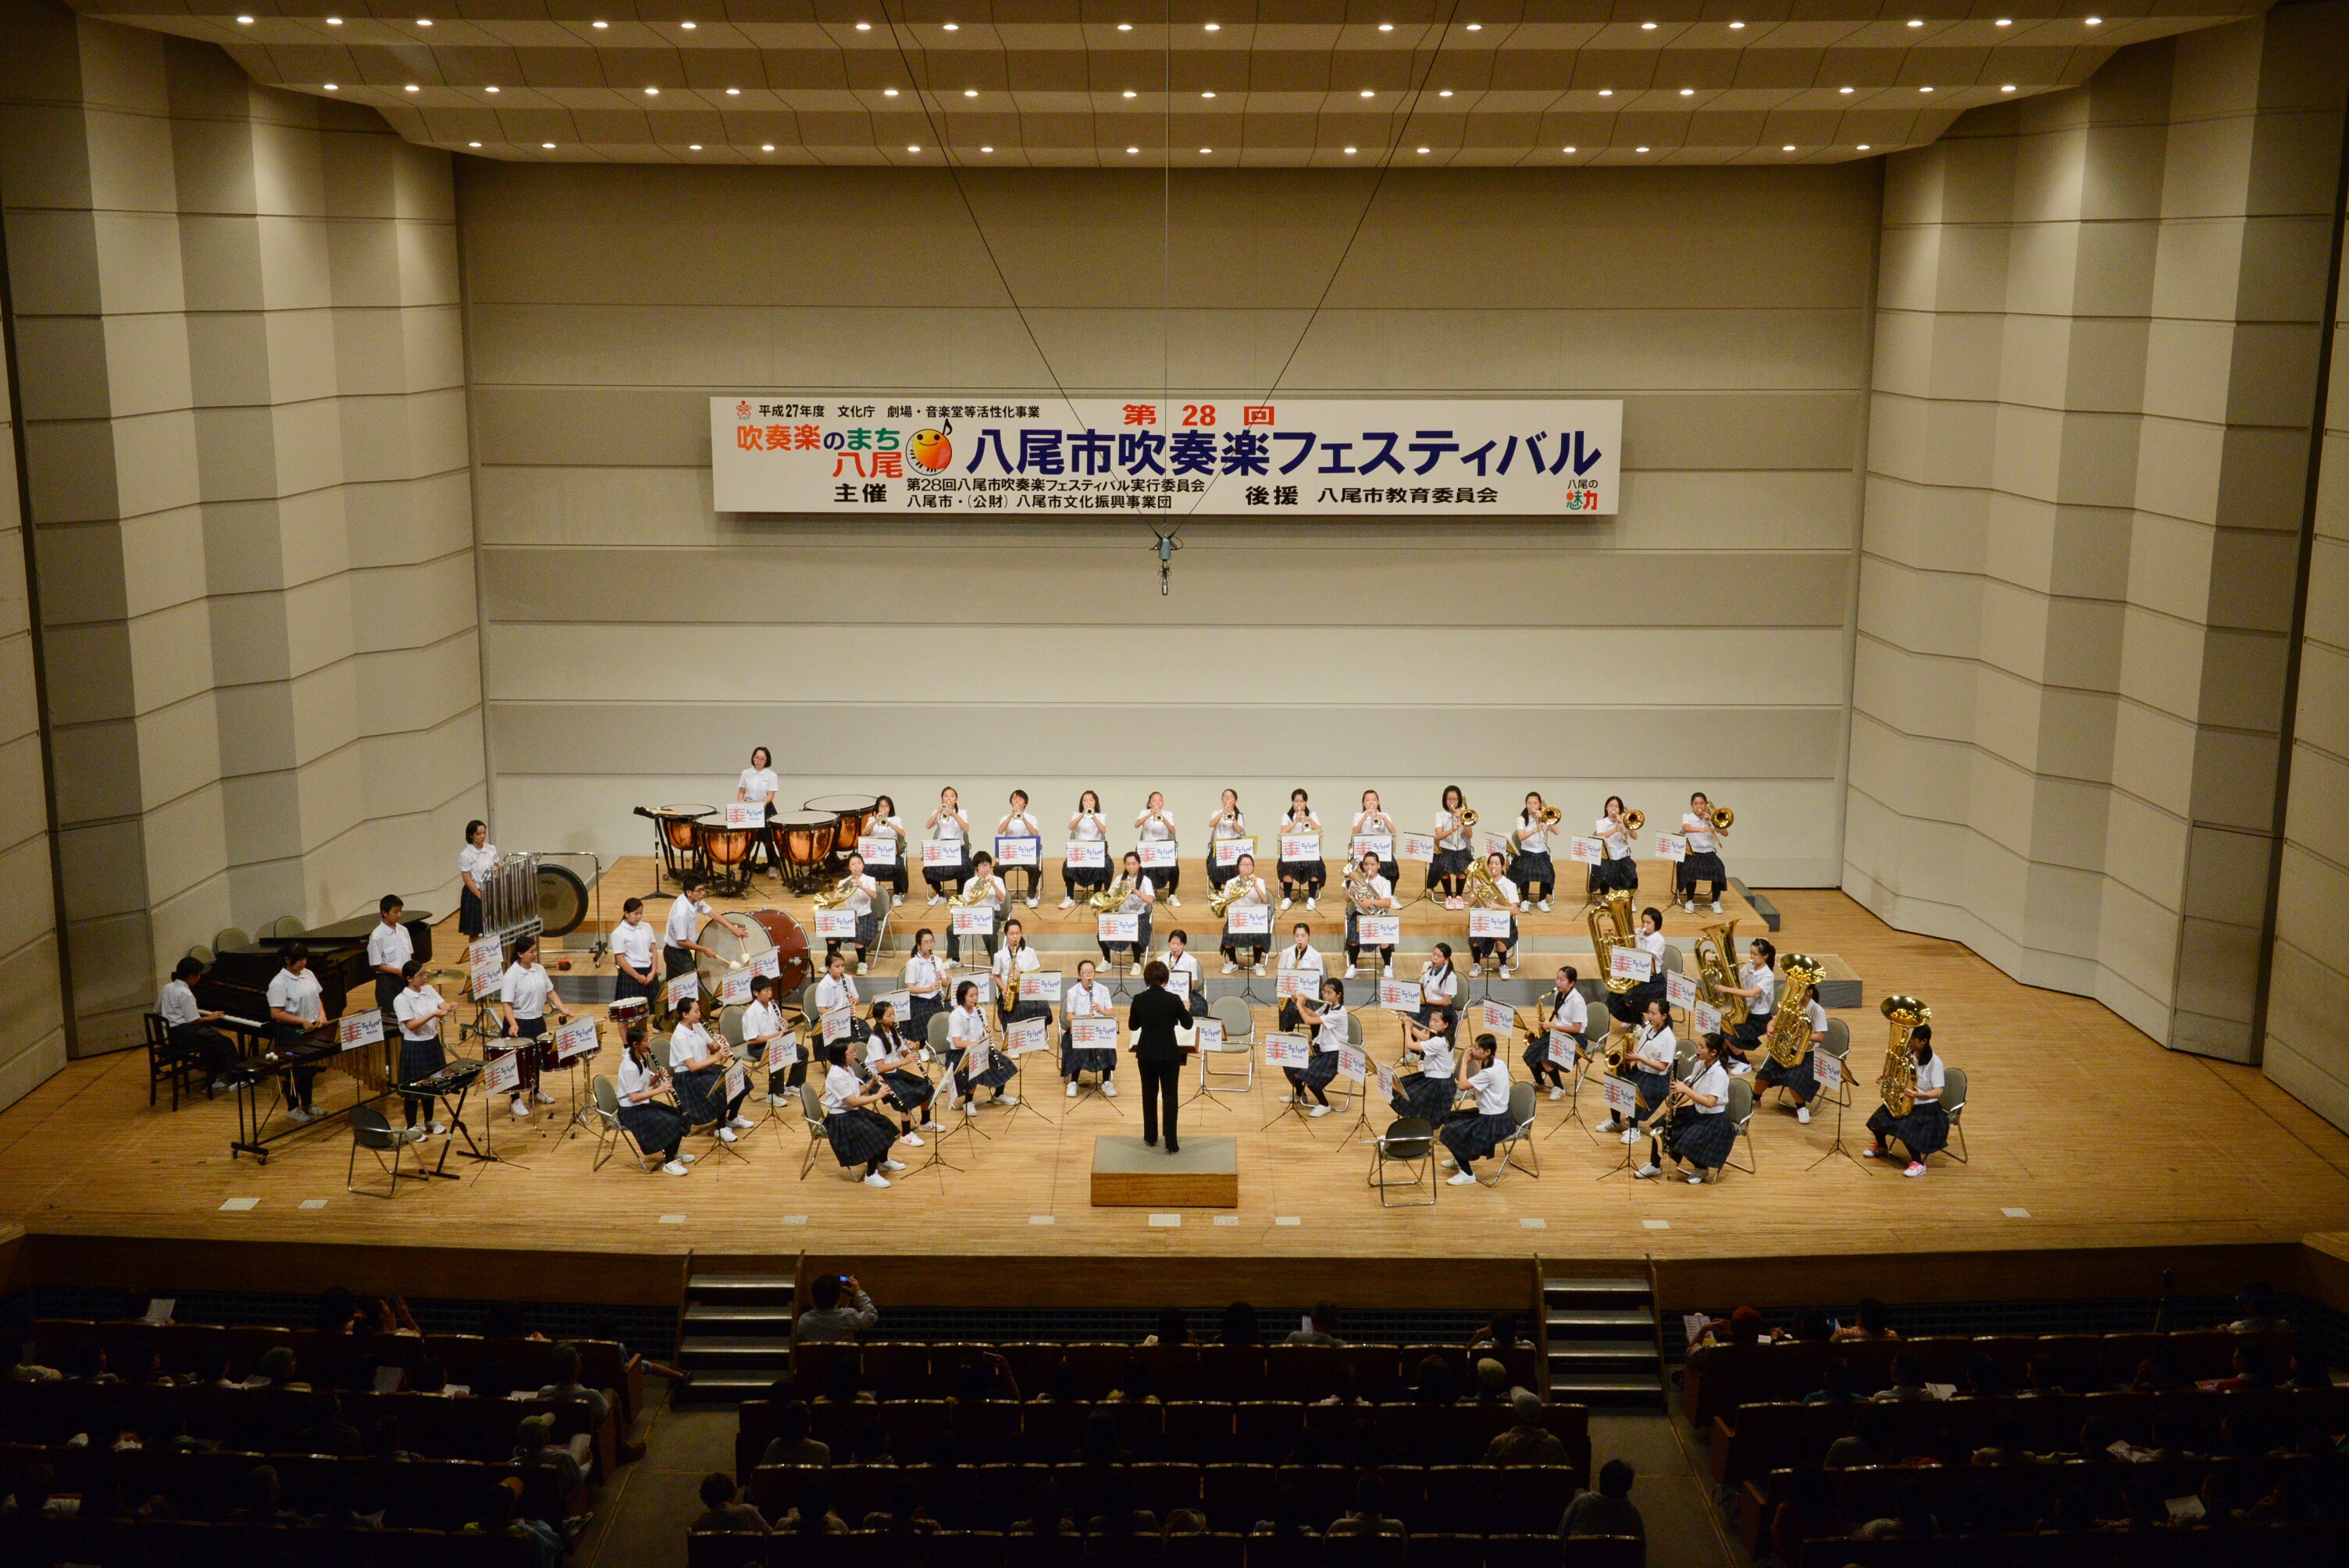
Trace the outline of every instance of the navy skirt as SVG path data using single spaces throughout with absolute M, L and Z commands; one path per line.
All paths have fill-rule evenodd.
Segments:
M 914 995 L 909 998 L 909 1016 L 906 1037 L 919 1046 L 929 1042 L 929 1019 L 948 1010 L 948 1004 L 938 996 Z
M 1754 1073 L 1756 1088 L 1786 1087 L 1798 1101 L 1807 1103 L 1817 1096 L 1818 1086 L 1810 1053 L 1808 1049 L 1793 1068 L 1783 1068 L 1766 1057 Z
M 1628 856 L 1620 860 L 1608 859 L 1589 869 L 1589 882 L 1593 892 L 1619 890 L 1637 892 L 1639 886 L 1638 864 L 1636 859 Z
M 485 915 L 482 902 L 469 885 L 460 890 L 460 907 L 459 918 L 460 933 L 470 938 L 481 935 L 485 928 Z
M 1948 1118 L 1939 1100 L 1917 1102 L 1908 1116 L 1896 1118 L 1880 1104 L 1868 1119 L 1868 1130 L 1879 1142 L 1898 1141 L 1909 1151 L 1912 1159 L 1919 1161 L 1945 1147 L 1948 1141 Z
M 999 1090 L 1017 1075 L 1017 1064 L 999 1050 L 990 1050 L 988 1067 L 975 1078 L 957 1069 L 968 1053 L 957 1046 L 949 1054 L 949 1063 L 957 1068 L 957 1080 L 960 1093 L 968 1098 L 975 1087 Z
M 672 1078 L 680 1110 L 689 1125 L 701 1125 L 724 1119 L 724 1083 L 726 1069 L 717 1065 L 695 1071 L 674 1073 Z
M 1643 1113 L 1652 1110 L 1662 1102 L 1668 1091 L 1671 1079 L 1668 1073 L 1634 1070 L 1629 1075 L 1637 1091 Z
M 1437 1135 L 1458 1164 L 1464 1167 L 1490 1154 L 1516 1132 L 1516 1123 L 1507 1113 L 1464 1115 L 1444 1123 Z
M 842 1167 L 863 1165 L 886 1158 L 899 1133 L 885 1116 L 868 1108 L 857 1108 L 832 1113 L 824 1118 L 824 1130 Z
M 923 870 L 924 880 L 935 890 L 948 882 L 953 882 L 958 886 L 968 877 L 970 870 L 969 850 L 966 841 L 959 863 L 949 865 L 926 865 Z
M 1532 883 L 1538 882 L 1547 888 L 1555 886 L 1556 877 L 1552 858 L 1548 852 L 1521 852 L 1516 855 L 1511 870 L 1511 878 L 1523 892 Z
M 1072 1046 L 1070 1035 L 1063 1033 L 1061 1057 L 1061 1072 L 1064 1078 L 1074 1079 L 1080 1072 L 1094 1072 L 1105 1079 L 1113 1074 L 1116 1065 L 1116 1050 L 1112 1047 L 1087 1047 L 1080 1049 Z
M 909 1111 L 928 1104 L 935 1095 L 935 1087 L 926 1075 L 907 1069 L 892 1069 L 880 1075 L 881 1081 L 889 1088 L 891 1101 L 900 1109 Z
M 1685 1108 L 1670 1121 L 1663 1134 L 1664 1150 L 1672 1157 L 1700 1169 L 1716 1169 L 1724 1163 L 1734 1141 L 1735 1128 L 1728 1113 L 1706 1114 L 1693 1108 Z
M 1451 1077 L 1423 1073 L 1397 1082 L 1392 1105 L 1399 1116 L 1419 1117 L 1437 1124 L 1444 1124 L 1450 1115 L 1457 1095 L 1457 1084 Z
M 676 1109 L 665 1104 L 650 1101 L 623 1104 L 617 1113 L 620 1123 L 647 1153 L 657 1153 L 671 1149 L 684 1134 L 685 1121 Z
M 1063 866 L 1064 886 L 1072 892 L 1081 889 L 1102 889 L 1110 885 L 1111 872 L 1107 865 L 1080 868 L 1071 865 L 1064 860 Z
M 1282 885 L 1301 884 L 1317 889 L 1326 884 L 1328 874 L 1327 862 L 1319 860 L 1293 861 L 1283 860 L 1277 863 L 1277 877 Z
M 1727 880 L 1723 861 L 1717 852 L 1705 852 L 1690 851 L 1680 864 L 1678 882 L 1682 889 L 1692 889 L 1699 881 L 1709 882 L 1716 899 L 1725 888 Z
M 1305 1069 L 1285 1068 L 1284 1072 L 1293 1084 L 1323 1089 L 1336 1078 L 1339 1062 L 1339 1053 L 1334 1051 L 1324 1052 L 1316 1050 L 1311 1056 Z
M 1430 881 L 1465 876 L 1474 851 L 1464 850 L 1437 850 L 1433 856 L 1428 874 Z

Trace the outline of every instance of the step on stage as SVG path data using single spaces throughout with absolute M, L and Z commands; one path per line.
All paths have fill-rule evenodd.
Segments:
M 1139 1136 L 1103 1135 L 1094 1139 L 1090 1202 L 1095 1207 L 1146 1208 L 1171 1212 L 1189 1209 L 1237 1209 L 1239 1204 L 1238 1153 L 1237 1138 L 1195 1136 L 1182 1142 L 1178 1152 L 1170 1155 L 1164 1148 L 1146 1145 Z

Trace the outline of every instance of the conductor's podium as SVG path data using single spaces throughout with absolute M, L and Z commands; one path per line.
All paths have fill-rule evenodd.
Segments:
M 1090 1202 L 1095 1207 L 1139 1207 L 1172 1212 L 1186 1209 L 1236 1208 L 1238 1204 L 1237 1140 L 1231 1137 L 1185 1138 L 1179 1152 L 1170 1156 L 1163 1147 L 1147 1147 L 1138 1136 L 1100 1136 L 1095 1140 Z

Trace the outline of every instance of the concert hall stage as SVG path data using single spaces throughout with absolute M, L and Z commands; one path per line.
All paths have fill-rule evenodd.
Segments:
M 1045 1057 L 1029 1057 L 1028 1111 L 981 1110 L 982 1139 L 953 1131 L 944 1148 L 957 1170 L 929 1171 L 926 1147 L 886 1192 L 847 1181 L 826 1149 L 800 1180 L 808 1141 L 796 1106 L 761 1124 L 733 1158 L 707 1150 L 688 1179 L 641 1174 L 625 1156 L 595 1171 L 592 1135 L 565 1136 L 566 1103 L 519 1122 L 471 1099 L 468 1120 L 492 1117 L 500 1164 L 450 1161 L 463 1180 L 408 1186 L 391 1202 L 347 1193 L 347 1122 L 336 1119 L 281 1144 L 265 1167 L 229 1155 L 236 1118 L 229 1099 L 150 1109 L 143 1052 L 76 1062 L 0 1116 L 0 1216 L 24 1232 L 2 1244 L 15 1286 L 51 1280 L 161 1288 L 300 1292 L 335 1283 L 427 1295 L 653 1305 L 678 1301 L 688 1255 L 847 1261 L 883 1300 L 903 1305 L 1104 1305 L 1331 1298 L 1419 1306 L 1518 1305 L 1537 1274 L 1619 1272 L 1651 1259 L 1663 1307 L 1887 1299 L 2047 1298 L 2146 1295 L 2169 1263 L 2185 1288 L 2230 1288 L 2248 1272 L 2337 1297 L 2349 1247 L 2314 1233 L 2349 1233 L 2349 1140 L 2251 1069 L 2166 1051 L 2092 1001 L 2020 985 L 1958 944 L 1892 931 L 1839 892 L 1770 892 L 1784 918 L 1778 951 L 1837 954 L 1866 983 L 1862 1006 L 1848 1011 L 1856 1093 L 1840 1137 L 1859 1150 L 1886 1033 L 1873 1003 L 1897 990 L 1930 1004 L 1939 1047 L 1971 1077 L 1964 1165 L 1937 1156 L 1927 1178 L 1905 1181 L 1896 1164 L 1825 1157 L 1838 1133 L 1832 1109 L 1806 1126 L 1766 1103 L 1753 1121 L 1757 1175 L 1732 1170 L 1713 1187 L 1630 1180 L 1620 1143 L 1586 1130 L 1603 1113 L 1595 1086 L 1580 1096 L 1581 1122 L 1544 1099 L 1536 1135 L 1540 1175 L 1513 1170 L 1497 1187 L 1441 1188 L 1434 1207 L 1385 1209 L 1367 1183 L 1369 1130 L 1351 1108 L 1314 1122 L 1276 1114 L 1282 1079 L 1259 1063 L 1253 1091 L 1184 1108 L 1185 1140 L 1236 1140 L 1238 1206 L 1167 1213 L 1091 1202 L 1095 1139 L 1139 1132 L 1138 1094 L 1066 1100 Z M 1564 901 L 1555 915 L 1528 917 L 1526 977 L 1537 985 L 1584 930 Z M 1043 908 L 1017 913 L 1071 972 L 1088 923 L 1060 915 L 1055 878 Z M 1464 954 L 1464 916 L 1420 905 L 1405 917 L 1406 948 L 1448 934 Z M 627 861 L 606 876 L 605 912 L 650 887 L 649 864 Z M 1207 930 L 1204 876 L 1186 874 L 1186 907 L 1161 920 Z M 1369 1007 L 1371 1054 L 1393 1060 L 1398 1026 Z M 1321 944 L 1333 948 L 1339 916 L 1302 906 Z M 1700 921 L 1671 910 L 1666 934 L 1685 950 Z M 573 981 L 589 977 L 585 930 L 569 938 Z M 347 1104 L 352 1081 L 328 1073 L 318 1103 Z M 1212 943 L 1199 944 L 1211 993 L 1226 986 Z M 917 900 L 897 928 L 944 923 Z M 808 917 L 806 899 L 751 901 Z M 864 994 L 888 990 L 895 950 Z

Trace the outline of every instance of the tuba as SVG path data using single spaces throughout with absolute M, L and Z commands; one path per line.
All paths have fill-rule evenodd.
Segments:
M 1915 1063 L 1910 1042 L 1914 1029 L 1930 1020 L 1930 1008 L 1914 997 L 1898 995 L 1886 996 L 1879 1008 L 1890 1023 L 1890 1036 L 1878 1086 L 1886 1109 L 1896 1119 L 1909 1115 L 1914 1107 Z
M 1090 908 L 1098 915 L 1118 913 L 1133 890 L 1133 880 L 1121 873 L 1109 886 L 1091 895 L 1087 901 Z
M 1724 1026 L 1744 1025 L 1750 1016 L 1747 999 L 1728 989 L 1737 977 L 1736 918 L 1723 923 L 1702 927 L 1693 947 L 1702 986 L 1721 1011 Z
M 1612 973 L 1611 954 L 1614 947 L 1634 945 L 1636 934 L 1631 910 L 1632 896 L 1628 890 L 1610 889 L 1588 910 L 1588 920 L 1599 975 L 1610 993 L 1623 995 L 1640 984 L 1632 978 L 1617 976 Z
M 1782 962 L 1785 980 L 1762 1042 L 1773 1063 L 1783 1068 L 1794 1068 L 1809 1049 L 1808 1001 L 1824 975 L 1816 960 L 1804 954 L 1787 954 Z
M 1358 861 L 1350 861 L 1346 868 L 1342 881 L 1344 893 L 1352 910 L 1359 915 L 1375 913 L 1370 906 L 1368 901 L 1372 895 L 1370 876 L 1363 873 Z
M 830 889 L 818 893 L 813 900 L 813 907 L 820 910 L 836 909 L 845 903 L 854 890 L 855 878 L 844 875 Z

